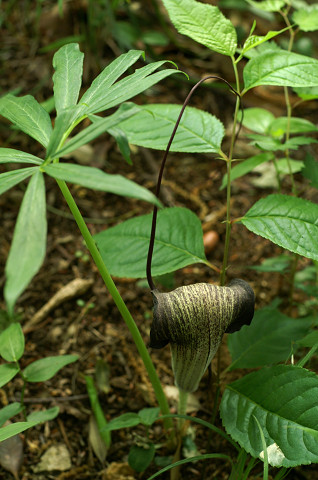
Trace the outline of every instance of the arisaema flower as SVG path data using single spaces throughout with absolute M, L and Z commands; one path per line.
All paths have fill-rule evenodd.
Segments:
M 221 342 L 224 332 L 232 333 L 238 330 L 245 324 L 250 324 L 254 314 L 254 306 L 255 300 L 253 291 L 249 284 L 239 278 L 230 282 L 228 286 L 219 286 L 203 283 L 180 287 L 168 293 L 162 293 L 157 290 L 153 290 L 154 308 L 154 315 L 150 335 L 150 348 L 161 348 L 170 343 L 172 355 L 172 365 L 176 386 L 185 392 L 194 392 L 197 388 L 202 377 L 215 354 Z

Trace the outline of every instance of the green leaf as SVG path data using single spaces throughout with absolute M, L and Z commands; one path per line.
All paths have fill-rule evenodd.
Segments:
M 58 415 L 59 407 L 53 407 L 53 408 L 39 412 L 35 412 L 28 416 L 28 421 L 24 422 L 16 422 L 1 428 L 0 431 L 0 442 L 1 442 L 26 430 L 40 423 L 54 419 Z
M 277 363 L 287 361 L 292 352 L 294 343 L 308 333 L 312 321 L 307 321 L 290 318 L 273 308 L 264 308 L 255 312 L 254 317 L 250 326 L 244 326 L 238 331 L 228 336 L 228 345 L 232 359 L 230 370 L 237 368 L 253 368 Z
M 298 96 L 304 100 L 310 100 L 317 99 L 318 97 L 318 87 L 309 87 L 305 88 L 294 88 L 294 90 L 297 94 Z
M 120 80 L 110 87 L 105 91 L 103 91 L 92 100 L 88 107 L 84 106 L 83 109 L 83 113 L 88 115 L 97 113 L 113 107 L 125 102 L 133 97 L 146 90 L 166 77 L 176 73 L 183 73 L 183 72 L 170 68 L 155 72 L 159 68 L 166 63 L 166 61 L 159 61 L 147 65 L 137 70 L 132 74 Z M 172 62 L 168 62 L 174 65 Z
M 318 6 L 316 5 L 307 6 L 302 8 L 298 10 L 293 12 L 292 19 L 295 23 L 299 26 L 300 30 L 305 31 L 305 32 L 318 30 Z
M 23 374 L 28 382 L 43 382 L 53 377 L 60 369 L 69 364 L 74 362 L 78 359 L 78 355 L 61 355 L 59 356 L 52 356 L 48 357 L 35 361 L 30 364 L 23 370 Z
M 246 0 L 250 5 L 257 9 L 268 12 L 277 12 L 286 4 L 286 0 L 266 0 L 258 1 L 250 0 Z
M 311 181 L 311 185 L 318 189 L 318 164 L 317 160 L 309 154 L 307 154 L 304 163 L 304 167 L 301 172 L 303 176 Z
M 53 58 L 53 67 L 55 68 L 55 72 L 53 76 L 55 107 L 58 115 L 60 114 L 61 110 L 76 105 L 78 98 L 81 85 L 83 66 L 83 62 L 84 54 L 79 49 L 79 45 L 75 43 L 70 43 L 59 49 L 55 54 Z
M 22 407 L 20 403 L 18 402 L 14 402 L 0 409 L 0 427 L 8 420 L 22 411 Z
M 279 31 L 270 31 L 264 36 L 254 35 L 250 35 L 246 40 L 243 46 L 242 51 L 240 51 L 240 58 L 245 55 L 246 52 L 268 41 L 273 38 L 289 29 L 289 27 L 287 27 Z
M 0 114 L 7 118 L 21 130 L 26 133 L 46 147 L 48 144 L 52 130 L 52 126 L 49 114 L 46 111 L 35 99 L 32 95 L 28 95 L 21 97 L 15 97 L 12 93 L 0 98 Z
M 287 255 L 283 254 L 278 256 L 268 258 L 262 261 L 261 265 L 247 267 L 250 269 L 261 272 L 270 272 L 285 273 L 290 266 L 291 261 L 291 257 Z
M 264 368 L 258 371 L 254 372 L 227 386 L 222 399 L 220 410 L 222 420 L 227 432 L 249 453 L 254 457 L 259 457 L 263 450 L 260 436 L 253 417 L 254 415 L 259 422 L 265 437 L 269 464 L 276 466 L 292 467 L 318 461 L 318 407 L 317 402 L 318 376 L 312 372 L 302 368 L 290 365 L 280 365 L 272 367 Z
M 113 419 L 105 425 L 104 430 L 106 431 L 119 430 L 123 428 L 128 428 L 139 425 L 141 423 L 141 419 L 137 413 L 130 412 L 120 415 L 120 416 Z
M 140 107 L 130 102 L 121 105 L 115 113 L 104 118 L 93 115 L 89 117 L 93 122 L 93 124 L 84 129 L 68 141 L 59 151 L 55 153 L 55 157 L 60 157 L 70 153 L 83 145 L 88 143 L 103 133 L 110 130 L 113 127 L 117 125 L 123 120 L 135 114 L 139 111 Z
M 267 109 L 256 107 L 251 108 L 244 109 L 244 115 L 242 125 L 251 130 L 260 134 L 266 134 L 269 126 L 275 120 L 275 116 Z
M 116 141 L 118 147 L 120 151 L 126 162 L 130 165 L 132 165 L 132 161 L 130 157 L 130 149 L 128 140 L 126 135 L 124 131 L 117 127 L 113 127 L 113 128 L 108 129 L 108 133 L 114 137 Z
M 277 170 L 280 175 L 289 175 L 291 171 L 291 173 L 296 173 L 301 171 L 304 165 L 302 161 L 284 158 L 283 158 L 276 160 L 276 166 Z
M 36 167 L 26 167 L 28 168 L 19 169 L 11 171 L 10 171 L 0 174 L 0 194 L 1 194 L 8 190 L 22 181 L 34 174 L 39 169 Z
M 165 150 L 178 117 L 180 113 L 181 107 L 173 104 L 151 104 L 141 107 L 137 114 L 122 122 L 118 125 L 125 133 L 130 143 L 137 145 L 160 150 Z M 224 128 L 221 122 L 215 117 L 208 113 L 192 107 L 187 107 L 183 115 L 176 134 L 171 146 L 171 151 L 180 152 L 194 152 L 198 153 L 202 152 L 215 153 L 219 152 L 222 140 L 224 136 Z
M 294 117 L 289 118 L 285 117 L 276 118 L 268 127 L 267 133 L 275 137 L 279 137 L 284 135 L 288 129 L 290 134 L 306 133 L 311 132 L 317 132 L 318 128 L 314 124 L 308 120 L 302 118 Z
M 254 233 L 270 240 L 274 243 L 286 249 L 312 259 L 318 260 L 318 205 L 304 199 L 278 194 L 274 194 L 260 200 L 254 204 L 241 220 L 244 225 Z
M 231 173 L 231 183 L 236 179 L 241 177 L 252 171 L 256 167 L 264 162 L 272 160 L 275 156 L 271 153 L 261 153 L 239 163 L 232 168 Z M 227 184 L 227 174 L 225 174 L 222 180 L 222 183 L 220 189 L 221 190 L 225 188 Z
M 51 408 L 50 409 L 32 412 L 29 416 L 28 414 L 27 421 L 32 422 L 40 423 L 52 420 L 57 417 L 57 416 L 59 412 L 59 407 L 56 406 Z
M 20 324 L 15 322 L 5 329 L 0 335 L 0 354 L 2 358 L 9 362 L 16 362 L 23 356 L 25 344 L 24 335 Z
M 79 123 L 81 118 L 84 119 L 86 115 L 81 115 L 82 107 L 81 105 L 77 105 L 62 110 L 56 118 L 53 131 L 48 145 L 47 147 L 46 158 L 53 157 L 57 157 L 56 151 L 61 148 L 65 140 L 67 133 L 77 122 Z
M 156 407 L 152 407 L 154 408 L 144 408 L 138 412 L 138 414 L 140 418 L 143 425 L 150 426 L 158 419 L 160 411 L 160 408 Z
M 0 365 L 0 388 L 9 382 L 19 371 L 20 370 L 18 365 L 16 364 L 2 364 L 4 365 Z
M 221 12 L 217 7 L 199 2 L 194 0 L 163 0 L 163 3 L 167 10 L 171 20 L 179 33 L 186 35 L 212 50 L 224 55 L 233 56 L 236 50 L 237 44 L 237 38 L 234 26 Z
M 0 431 L 0 442 L 2 442 L 7 439 L 19 434 L 20 433 L 36 425 L 38 423 L 36 422 L 16 422 L 1 428 Z
M 313 87 L 318 86 L 318 60 L 295 53 L 282 50 L 283 51 L 272 51 L 256 57 L 249 60 L 243 71 L 244 83 L 245 86 L 244 93 L 251 88 L 261 85 L 290 86 L 293 87 Z
M 142 472 L 146 470 L 151 463 L 154 457 L 155 453 L 155 445 L 152 443 L 148 443 L 142 446 L 137 445 L 133 445 L 130 449 L 128 457 L 128 462 L 131 468 L 133 468 L 137 472 Z
M 160 203 L 156 197 L 147 189 L 120 175 L 108 174 L 96 168 L 73 164 L 56 163 L 48 165 L 43 169 L 46 173 L 54 178 L 77 184 L 85 187 L 112 193 L 119 195 L 136 198 L 158 205 L 160 205 Z
M 94 80 L 91 85 L 81 98 L 80 100 L 80 104 L 91 113 L 97 113 L 93 112 L 95 105 L 110 95 L 110 88 L 122 74 L 124 74 L 144 53 L 138 50 L 132 50 L 121 55 L 108 65 Z
M 4 294 L 8 309 L 12 314 L 15 303 L 20 294 L 22 293 L 41 266 L 45 256 L 46 248 L 46 234 L 47 230 L 46 215 L 45 184 L 44 183 L 43 175 L 38 169 L 32 177 L 27 188 L 21 205 L 16 224 L 10 250 L 5 269 L 6 279 Z
M 10 148 L 0 148 L 0 164 L 7 163 L 31 163 L 37 165 L 39 165 L 44 161 L 38 157 L 35 156 L 22 151 Z
M 186 208 L 173 207 L 164 209 L 158 212 L 158 217 L 152 264 L 152 275 L 156 276 L 173 271 L 194 263 L 207 263 L 204 252 L 201 224 L 197 216 Z M 142 278 L 146 277 L 146 262 L 150 235 L 152 214 L 136 217 L 104 231 L 94 236 L 103 259 L 111 274 L 119 277 Z

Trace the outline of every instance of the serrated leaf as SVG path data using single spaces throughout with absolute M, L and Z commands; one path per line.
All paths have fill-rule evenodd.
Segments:
M 230 370 L 237 368 L 252 368 L 274 364 L 280 362 L 287 361 L 292 352 L 292 344 L 308 333 L 312 321 L 307 321 L 290 318 L 275 309 L 269 308 L 264 308 L 256 311 L 254 317 L 250 326 L 244 326 L 238 331 L 228 336 L 228 345 L 232 359 Z
M 250 89 L 257 86 L 262 85 L 288 86 L 295 87 L 314 87 L 318 86 L 318 60 L 313 58 L 287 51 L 282 50 L 280 51 L 271 51 L 258 56 L 249 60 L 243 71 L 244 83 L 245 86 L 244 93 Z
M 271 153 L 261 153 L 239 163 L 234 166 L 231 171 L 231 182 L 245 175 L 250 172 L 259 165 L 265 162 L 272 160 L 275 156 Z M 225 174 L 222 180 L 222 183 L 220 189 L 221 190 L 225 188 L 227 184 L 227 174 Z
M 318 30 L 318 5 L 308 5 L 308 6 L 301 8 L 298 10 L 293 12 L 292 19 L 295 23 L 299 26 L 300 30 L 305 31 L 305 32 Z
M 38 271 L 43 262 L 46 250 L 46 234 L 47 230 L 45 188 L 43 175 L 38 169 L 32 177 L 26 190 L 19 212 L 15 228 L 11 246 L 5 269 L 6 277 L 6 281 L 4 289 L 4 296 L 7 304 L 8 310 L 12 314 L 15 303 L 17 299 L 27 286 L 33 277 Z
M 165 150 L 178 117 L 180 113 L 181 107 L 173 104 L 149 104 L 151 105 L 142 106 L 137 114 L 122 122 L 117 126 L 124 131 L 130 143 L 137 145 L 160 150 Z M 224 136 L 224 128 L 222 123 L 214 116 L 204 111 L 191 107 L 187 107 L 183 115 L 177 131 L 171 146 L 170 151 L 181 152 L 199 152 L 215 153 L 219 152 L 222 140 Z
M 318 205 L 304 199 L 278 194 L 274 194 L 260 200 L 254 204 L 241 220 L 246 227 L 253 232 L 261 236 L 286 249 L 312 259 L 318 260 Z
M 163 3 L 167 10 L 170 18 L 179 33 L 186 35 L 214 51 L 224 55 L 233 56 L 236 50 L 237 44 L 237 38 L 234 26 L 221 12 L 217 7 L 199 2 L 194 0 L 163 0 Z
M 0 114 L 7 118 L 21 130 L 26 133 L 46 147 L 48 144 L 52 130 L 52 126 L 49 114 L 46 111 L 35 99 L 32 95 L 28 95 L 21 97 L 16 97 L 12 94 L 8 94 L 0 98 Z
M 250 0 L 246 0 L 250 5 L 257 9 L 259 9 L 266 12 L 277 12 L 286 4 L 286 0 L 264 0 L 258 1 Z
M 0 164 L 7 163 L 31 163 L 37 165 L 39 165 L 44 161 L 38 157 L 35 156 L 22 151 L 10 148 L 0 148 Z
M 0 174 L 0 194 L 1 194 L 8 190 L 19 183 L 32 175 L 36 172 L 37 168 L 38 167 L 26 167 L 26 168 L 10 171 Z
M 193 212 L 185 208 L 174 207 L 161 210 L 158 213 L 157 227 L 152 262 L 152 275 L 156 276 L 173 271 L 194 263 L 206 263 L 203 244 L 201 222 Z M 136 217 L 104 231 L 94 236 L 103 259 L 111 274 L 119 277 L 142 278 L 146 277 L 146 262 L 150 235 L 152 214 Z
M 18 365 L 17 364 L 9 363 L 10 364 L 6 364 L 0 365 L 0 388 L 6 384 L 18 373 L 20 369 Z
M 108 174 L 97 168 L 73 164 L 56 163 L 48 165 L 44 168 L 45 173 L 46 173 L 54 178 L 77 184 L 88 188 L 113 193 L 119 195 L 136 198 L 153 203 L 159 206 L 161 204 L 156 197 L 147 189 L 120 175 L 112 174 Z
M 22 407 L 20 403 L 18 402 L 13 402 L 4 407 L 0 409 L 0 427 L 8 420 L 12 418 L 14 416 L 18 414 L 22 411 Z
M 250 35 L 246 40 L 241 51 L 240 52 L 240 58 L 245 55 L 248 51 L 268 41 L 273 38 L 289 29 L 289 27 L 288 27 L 278 31 L 270 31 L 264 36 L 254 35 Z
M 24 348 L 25 344 L 24 336 L 20 323 L 13 323 L 3 331 L 1 332 L 0 337 L 0 354 L 5 361 L 11 362 L 15 362 L 20 359 L 24 352 Z
M 318 189 L 318 164 L 317 160 L 313 157 L 311 155 L 307 154 L 304 163 L 304 167 L 301 172 L 303 176 L 311 181 L 312 186 L 313 186 Z
M 81 85 L 83 66 L 83 62 L 84 54 L 79 49 L 79 45 L 74 43 L 70 43 L 58 49 L 53 58 L 53 67 L 55 68 L 55 72 L 53 76 L 55 107 L 58 115 L 62 110 L 71 106 L 76 105 Z
M 317 402 L 318 376 L 314 373 L 299 367 L 288 365 L 273 366 L 256 371 L 227 386 L 222 399 L 220 409 L 222 420 L 227 432 L 249 453 L 254 457 L 258 457 L 263 450 L 261 439 L 253 415 L 257 418 L 265 436 L 269 463 L 274 466 L 294 467 L 294 466 L 318 461 L 318 407 Z M 281 452 L 280 456 L 274 455 L 278 448 Z
M 28 365 L 23 371 L 24 376 L 28 382 L 42 382 L 48 380 L 54 376 L 60 369 L 69 364 L 74 362 L 78 359 L 78 355 L 61 355 L 59 356 L 54 356 L 46 357 L 42 359 L 35 361 Z

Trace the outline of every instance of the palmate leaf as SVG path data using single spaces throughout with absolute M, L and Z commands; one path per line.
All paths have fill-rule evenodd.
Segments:
M 261 236 L 286 249 L 312 259 L 318 260 L 318 205 L 304 199 L 278 194 L 274 194 L 260 200 L 254 204 L 241 220 L 246 227 L 253 232 Z
M 145 106 L 140 107 L 137 114 L 122 122 L 117 126 L 124 131 L 130 143 L 137 145 L 160 150 L 165 150 L 181 109 L 180 106 L 172 104 L 150 104 Z M 214 116 L 204 111 L 191 107 L 187 107 L 184 112 L 176 134 L 171 146 L 170 151 L 181 152 L 200 152 L 215 153 L 219 152 L 224 134 L 224 128 L 221 122 Z
M 55 54 L 53 58 L 53 67 L 55 68 L 55 72 L 53 76 L 54 88 L 54 93 L 55 107 L 58 115 L 62 110 L 71 106 L 76 105 L 78 98 L 81 85 L 83 66 L 83 62 L 84 54 L 79 51 L 79 45 L 74 43 L 70 43 L 59 49 Z
M 8 119 L 20 129 L 42 144 L 45 148 L 48 144 L 52 130 L 52 126 L 49 114 L 46 111 L 35 99 L 32 95 L 28 95 L 21 97 L 16 97 L 12 94 L 8 94 L 0 98 L 0 114 Z
M 261 438 L 255 420 L 257 419 L 264 434 L 267 447 L 268 461 L 273 466 L 293 467 L 299 465 L 318 461 L 318 407 L 317 403 L 318 387 L 318 376 L 314 373 L 300 367 L 289 365 L 277 365 L 279 366 L 268 367 L 252 373 L 227 386 L 222 399 L 220 409 L 223 424 L 228 434 L 254 457 L 264 456 Z
M 124 196 L 136 198 L 153 203 L 159 206 L 161 205 L 155 195 L 145 188 L 126 178 L 121 175 L 108 174 L 96 168 L 73 164 L 56 163 L 48 165 L 43 170 L 49 175 L 57 179 L 63 180 L 67 182 L 74 183 L 89 188 L 116 194 Z
M 234 26 L 221 12 L 217 7 L 199 2 L 195 0 L 163 0 L 163 3 L 167 10 L 170 18 L 179 33 L 183 34 L 204 45 L 212 50 L 227 56 L 233 56 L 236 50 L 237 44 L 237 38 Z
M 318 86 L 318 60 L 302 55 L 287 51 L 282 50 L 280 51 L 271 51 L 250 59 L 243 71 L 244 83 L 245 86 L 244 93 L 250 89 L 257 86 L 262 85 L 288 86 L 295 87 L 313 87 Z
M 45 189 L 43 174 L 37 169 L 32 177 L 27 188 L 21 205 L 16 224 L 13 238 L 5 269 L 6 277 L 6 281 L 4 289 L 4 295 L 9 313 L 12 315 L 15 302 L 37 272 L 42 264 L 45 255 L 46 247 L 46 233 L 47 229 L 46 220 L 46 212 Z
M 230 370 L 237 368 L 253 368 L 277 363 L 283 361 L 287 361 L 292 352 L 292 347 L 293 343 L 303 337 L 308 333 L 311 323 L 310 319 L 308 320 L 290 318 L 273 308 L 266 308 L 256 311 L 254 317 L 250 326 L 244 326 L 238 331 L 228 336 L 228 345 L 232 359 Z
M 186 208 L 175 207 L 163 209 L 158 212 L 158 219 L 152 264 L 152 274 L 156 276 L 164 274 L 194 263 L 207 263 L 204 252 L 201 223 L 195 214 Z M 151 215 L 143 215 L 121 223 L 94 236 L 99 249 L 105 263 L 108 267 L 111 274 L 119 277 L 142 278 L 146 277 L 146 263 L 151 227 Z

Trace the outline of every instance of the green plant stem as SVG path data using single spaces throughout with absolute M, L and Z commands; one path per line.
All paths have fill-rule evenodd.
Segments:
M 179 393 L 178 410 L 178 414 L 181 415 L 186 415 L 186 411 L 188 395 L 188 392 L 182 391 L 184 390 L 179 389 Z M 183 426 L 185 421 L 183 418 L 179 418 L 178 421 L 179 430 L 181 430 Z
M 147 349 L 141 336 L 140 332 L 127 307 L 116 287 L 110 275 L 91 234 L 88 229 L 78 208 L 65 182 L 57 179 L 56 180 L 85 241 L 88 249 L 102 277 L 105 284 L 130 332 L 135 343 L 140 356 L 148 373 L 151 382 L 162 414 L 169 414 L 169 406 L 158 376 Z M 173 424 L 171 418 L 164 422 L 166 428 L 172 428 Z
M 221 271 L 220 276 L 220 284 L 221 286 L 225 285 L 226 273 L 228 262 L 229 249 L 231 229 L 231 170 L 233 155 L 235 141 L 236 135 L 236 130 L 238 119 L 238 115 L 240 104 L 240 97 L 236 96 L 236 101 L 232 133 L 230 148 L 229 154 L 227 160 L 227 196 L 226 203 L 227 201 L 226 222 L 226 229 L 224 251 L 223 262 Z M 236 80 L 236 89 L 238 93 L 240 93 L 240 89 L 238 73 L 237 68 L 234 57 L 232 57 L 232 62 Z

